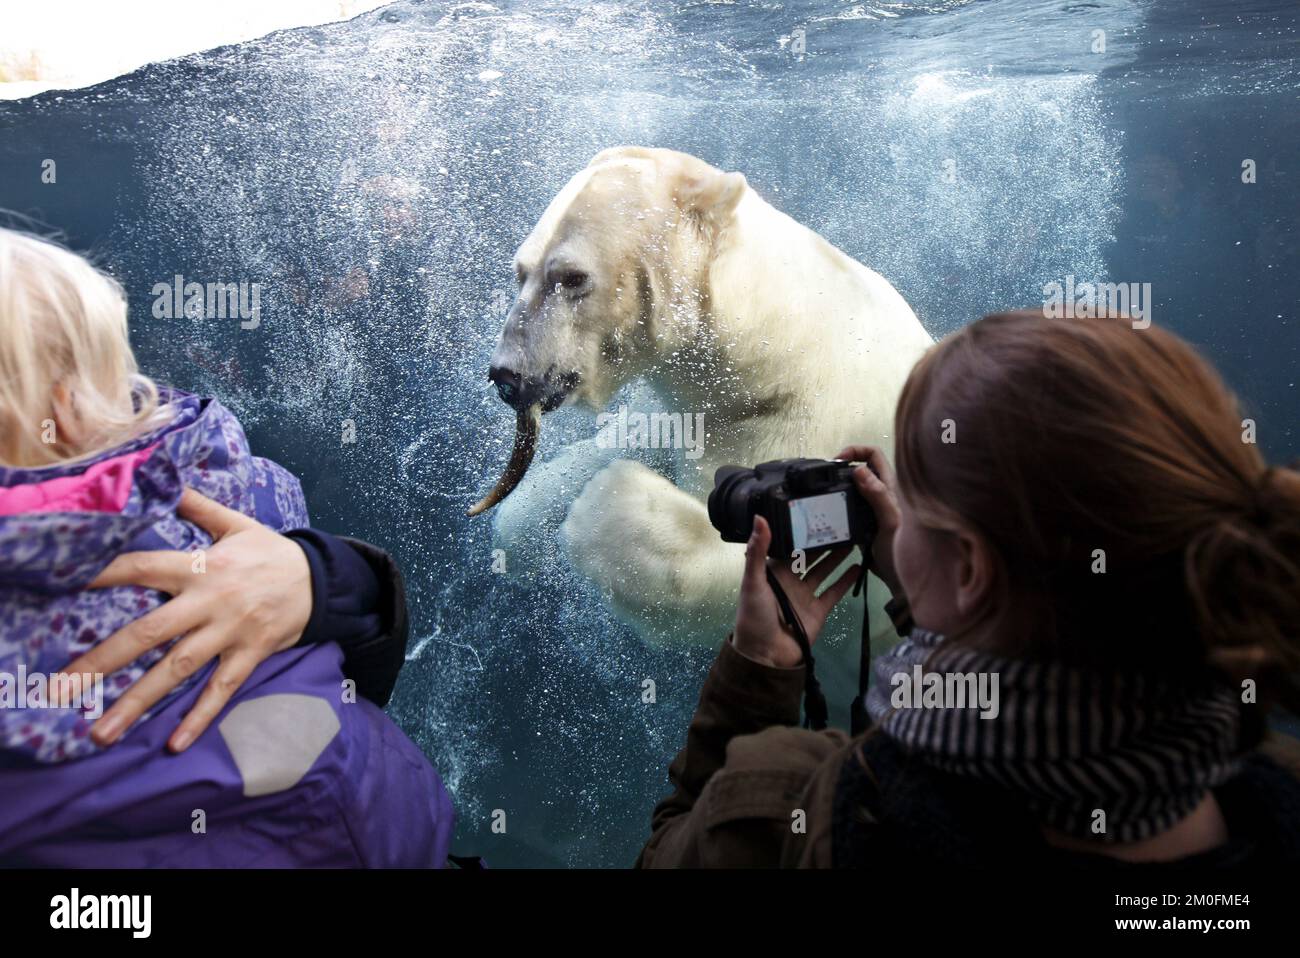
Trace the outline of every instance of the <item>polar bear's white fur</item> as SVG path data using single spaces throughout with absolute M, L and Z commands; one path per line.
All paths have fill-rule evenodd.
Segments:
M 717 467 L 796 456 L 831 457 L 848 444 L 875 443 L 892 455 L 891 431 L 897 395 L 914 362 L 932 341 L 904 299 L 886 280 L 762 199 L 739 172 L 723 172 L 690 155 L 663 149 L 620 147 L 602 151 L 560 191 L 515 257 L 521 288 L 492 360 L 517 372 L 552 397 L 603 411 L 617 389 L 634 380 L 649 386 L 658 399 L 630 399 L 633 410 L 705 415 L 704 454 L 678 449 L 665 469 L 676 482 L 592 436 L 533 469 L 496 511 L 495 542 L 521 557 L 537 542 L 557 537 L 570 562 L 604 590 L 620 615 L 653 640 L 720 642 L 733 618 L 745 547 L 722 542 L 708 520 L 705 503 Z M 855 634 L 860 603 L 853 615 L 837 614 L 828 630 Z M 846 642 L 827 669 L 847 673 L 856 643 Z M 871 605 L 880 606 L 883 590 L 878 583 Z

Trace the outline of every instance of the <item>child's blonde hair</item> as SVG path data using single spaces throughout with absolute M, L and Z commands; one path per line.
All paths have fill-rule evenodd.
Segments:
M 86 260 L 51 241 L 0 227 L 0 465 L 30 468 L 85 459 L 128 441 L 167 418 L 154 382 L 140 374 L 128 340 L 126 297 L 120 285 Z

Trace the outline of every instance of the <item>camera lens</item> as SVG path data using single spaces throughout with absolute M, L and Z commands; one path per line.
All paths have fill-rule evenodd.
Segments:
M 752 527 L 752 522 L 750 486 L 757 476 L 755 470 L 732 466 L 722 466 L 715 472 L 715 488 L 710 492 L 707 502 L 708 515 L 712 524 L 721 534 L 723 541 L 743 542 L 748 540 Z

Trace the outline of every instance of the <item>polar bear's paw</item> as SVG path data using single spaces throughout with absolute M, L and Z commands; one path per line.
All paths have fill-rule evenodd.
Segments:
M 629 460 L 618 460 L 598 472 L 586 485 L 571 507 L 561 529 L 561 540 L 568 555 L 576 568 L 603 588 L 609 588 L 616 579 L 627 574 L 636 562 L 636 553 L 629 536 L 630 527 L 640 524 L 644 515 L 652 509 L 654 480 L 665 481 L 639 464 Z
M 683 559 L 691 542 L 697 538 L 699 524 L 708 520 L 703 506 L 663 477 L 635 460 L 617 460 L 592 477 L 571 507 L 561 530 L 561 539 L 573 565 L 596 584 L 615 593 L 616 600 L 621 592 L 653 596 L 675 591 Z

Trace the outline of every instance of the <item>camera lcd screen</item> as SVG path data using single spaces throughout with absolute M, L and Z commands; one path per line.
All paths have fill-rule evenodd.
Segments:
M 850 540 L 850 532 L 846 492 L 839 492 L 793 500 L 789 503 L 792 541 L 794 549 L 807 550 Z

